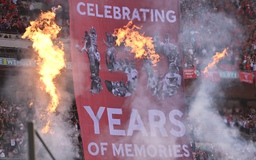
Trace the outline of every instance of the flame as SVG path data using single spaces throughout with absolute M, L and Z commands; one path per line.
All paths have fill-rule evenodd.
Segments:
M 32 46 L 38 54 L 38 72 L 40 76 L 40 80 L 43 84 L 40 88 L 44 88 L 45 92 L 49 94 L 50 98 L 50 102 L 45 110 L 49 113 L 47 114 L 55 112 L 57 107 L 59 104 L 60 98 L 58 94 L 57 95 L 57 90 L 55 85 L 54 80 L 60 73 L 61 69 L 63 69 L 65 65 L 64 53 L 63 48 L 63 43 L 56 44 L 52 40 L 56 39 L 58 34 L 61 29 L 54 21 L 56 16 L 55 12 L 59 7 L 57 8 L 53 8 L 53 11 L 42 12 L 36 20 L 30 22 L 30 26 L 26 28 L 26 32 L 23 34 L 22 38 L 28 38 L 33 42 Z M 46 125 L 41 131 L 43 133 L 48 133 L 50 130 L 50 121 L 48 118 Z
M 32 100 L 29 105 L 29 107 L 32 107 L 34 103 L 33 102 Z
M 219 63 L 219 59 L 220 60 L 226 56 L 228 48 L 226 48 L 221 52 L 216 52 L 216 53 L 213 57 L 213 61 L 209 64 L 208 65 L 204 70 L 203 73 L 206 74 L 210 68 L 211 70 L 212 66 L 213 68 L 214 66 L 218 61 Z
M 123 27 L 124 28 L 115 29 L 113 35 L 117 37 L 116 42 L 116 43 L 119 47 L 123 41 L 124 43 L 124 45 L 131 48 L 131 52 L 135 53 L 135 58 L 147 58 L 151 60 L 153 65 L 157 65 L 156 64 L 159 60 L 159 56 L 160 55 L 156 54 L 153 43 L 153 39 L 150 37 L 145 37 L 143 32 L 141 35 L 137 30 L 139 30 L 142 28 L 135 25 L 132 26 L 132 21 L 129 21 L 128 24 Z
M 51 9 L 53 10 L 51 11 L 55 13 L 58 9 L 61 9 L 61 6 L 59 5 L 56 7 L 52 7 Z
M 63 46 L 62 42 L 59 46 L 53 44 L 53 39 L 57 38 L 58 33 L 62 29 L 54 22 L 56 16 L 55 12 L 47 11 L 49 12 L 42 12 L 38 18 L 34 21 L 30 21 L 30 26 L 26 28 L 26 31 L 22 37 L 22 38 L 26 38 L 30 39 L 33 43 L 32 47 L 38 54 L 39 67 L 38 71 L 40 75 L 40 79 L 45 86 L 45 91 L 51 96 L 51 101 L 47 108 L 48 112 L 55 112 L 56 109 L 59 103 L 59 97 L 57 93 L 55 83 L 54 85 L 54 80 L 56 76 L 60 74 L 61 69 L 63 69 L 65 65 Z
M 50 121 L 47 121 L 46 125 L 45 126 L 41 131 L 43 133 L 48 133 L 50 130 Z
M 51 122 L 49 119 L 46 124 L 42 130 L 41 129 L 41 133 L 47 134 L 46 133 L 54 134 L 53 130 L 52 132 L 50 125 L 51 127 Z

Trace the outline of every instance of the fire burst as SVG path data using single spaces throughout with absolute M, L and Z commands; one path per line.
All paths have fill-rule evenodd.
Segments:
M 220 60 L 226 56 L 228 48 L 226 48 L 221 52 L 216 52 L 216 55 L 213 56 L 213 61 L 209 64 L 208 65 L 204 70 L 203 73 L 206 74 L 210 68 L 211 70 L 212 66 L 213 68 L 214 66 L 218 61 L 219 63 L 219 59 Z
M 30 26 L 26 28 L 26 31 L 22 37 L 22 38 L 26 38 L 30 39 L 33 43 L 32 47 L 38 54 L 38 72 L 40 76 L 40 80 L 45 86 L 44 90 L 49 94 L 51 99 L 49 104 L 46 110 L 51 113 L 55 112 L 60 100 L 58 95 L 54 81 L 55 77 L 60 74 L 61 69 L 63 69 L 65 65 L 64 53 L 63 48 L 62 42 L 57 45 L 53 44 L 53 40 L 56 39 L 58 34 L 61 29 L 54 21 L 56 15 L 55 13 L 56 7 L 53 11 L 43 12 L 40 15 L 35 21 L 30 21 Z
M 41 131 L 43 133 L 48 133 L 50 129 L 50 121 L 47 121 L 46 125 L 45 126 Z
M 148 58 L 151 60 L 153 65 L 157 65 L 156 64 L 159 60 L 159 56 L 160 55 L 156 54 L 153 43 L 153 39 L 150 37 L 145 37 L 144 34 L 145 33 L 141 34 L 136 30 L 140 30 L 142 28 L 135 25 L 132 26 L 132 21 L 129 21 L 128 24 L 123 27 L 124 28 L 115 29 L 113 35 L 117 37 L 116 43 L 119 47 L 124 41 L 124 45 L 131 48 L 131 52 L 135 53 L 135 58 Z

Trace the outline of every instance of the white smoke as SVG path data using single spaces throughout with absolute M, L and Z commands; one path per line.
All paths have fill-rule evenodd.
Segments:
M 220 153 L 218 159 L 237 159 L 246 160 L 255 158 L 255 153 L 256 149 L 254 144 L 250 140 L 246 140 L 242 135 L 238 128 L 234 127 L 228 127 L 218 110 L 217 106 L 222 105 L 216 97 L 221 98 L 225 98 L 223 83 L 210 82 L 199 77 L 195 84 L 191 85 L 195 89 L 193 93 L 190 93 L 192 98 L 189 104 L 189 120 L 191 124 L 190 128 L 193 134 L 192 137 L 196 142 L 196 147 L 201 148 L 210 152 Z M 232 50 L 234 46 L 230 46 L 235 38 L 243 42 L 245 37 L 243 37 L 241 32 L 237 35 L 231 34 L 234 29 L 242 30 L 240 24 L 236 21 L 235 17 L 230 16 L 223 13 L 217 13 L 208 5 L 203 6 L 203 1 L 196 10 L 189 10 L 192 12 L 186 14 L 187 22 L 184 26 L 180 37 L 180 41 L 184 46 L 183 51 L 187 52 L 187 46 L 194 48 L 194 54 L 198 54 L 197 56 L 205 58 L 199 63 L 204 64 L 209 64 L 213 55 L 218 51 L 221 51 L 228 46 Z M 204 69 L 202 65 L 198 69 Z M 202 46 L 198 46 L 198 44 L 203 44 Z M 203 48 L 205 52 L 202 54 Z M 233 83 L 230 79 L 229 83 Z M 194 22 L 194 16 L 196 20 Z M 193 20 L 189 20 L 191 17 Z M 212 157 L 209 157 L 210 160 Z
M 199 85 L 195 94 L 195 98 L 191 102 L 189 107 L 190 109 L 189 113 L 190 121 L 193 123 L 192 128 L 194 135 L 195 141 L 199 142 L 197 147 L 209 147 L 208 148 L 204 148 L 210 152 L 217 150 L 213 148 L 218 148 L 217 151 L 221 153 L 221 159 L 233 158 L 246 160 L 247 159 L 252 159 L 255 155 L 256 148 L 252 142 L 245 139 L 241 134 L 238 128 L 228 127 L 223 118 L 215 107 L 219 103 L 213 97 L 216 93 L 220 93 L 221 89 L 219 88 L 218 83 L 214 83 L 202 81 L 200 87 Z
M 60 97 L 60 102 L 57 108 L 55 113 L 47 113 L 46 108 L 50 102 L 49 95 L 45 94 L 42 88 L 37 88 L 35 96 L 35 105 L 33 106 L 35 110 L 35 127 L 38 133 L 51 152 L 55 159 L 74 159 L 77 155 L 77 149 L 74 143 L 78 141 L 77 136 L 78 132 L 76 130 L 74 125 L 71 120 L 70 113 L 71 108 L 74 97 L 72 90 L 69 90 L 68 85 L 73 85 L 69 81 L 72 77 L 71 71 L 66 71 L 61 74 L 55 78 L 55 83 L 57 90 L 57 92 Z M 38 159 L 43 158 L 50 159 L 49 155 L 44 147 L 40 141 L 38 137 L 36 137 L 37 141 L 36 146 L 37 155 Z M 42 133 L 41 131 L 46 125 L 46 124 L 50 119 L 50 129 L 48 133 Z M 36 76 L 36 80 L 38 80 L 38 73 Z M 35 83 L 39 85 L 41 83 Z
M 17 105 L 19 109 L 18 115 L 18 119 L 17 123 L 22 124 L 24 127 L 23 131 L 26 133 L 23 134 L 25 145 L 20 147 L 28 154 L 29 153 L 28 149 L 27 132 L 27 127 L 26 129 L 27 122 L 33 122 L 36 130 L 49 149 L 53 155 L 55 159 L 74 159 L 77 155 L 78 152 L 77 147 L 74 142 L 78 142 L 77 136 L 78 132 L 75 128 L 74 124 L 71 123 L 70 116 L 70 111 L 73 104 L 73 99 L 74 99 L 72 90 L 69 85 L 72 85 L 71 81 L 72 77 L 72 72 L 67 70 L 61 72 L 62 74 L 55 78 L 55 83 L 57 87 L 57 92 L 60 97 L 60 103 L 55 113 L 46 114 L 46 109 L 50 101 L 49 95 L 46 94 L 43 90 L 43 86 L 40 81 L 39 75 L 36 67 L 27 68 L 23 67 L 25 68 L 13 70 L 7 72 L 15 74 L 5 79 L 4 84 L 1 90 L 3 95 L 15 106 Z M 36 146 L 36 159 L 51 159 L 49 155 L 37 136 L 35 134 Z M 49 119 L 51 121 L 50 132 L 45 134 L 42 133 L 41 130 L 46 124 Z M 16 130 L 17 134 L 21 134 L 19 130 Z M 30 54 L 37 55 L 34 52 Z M 30 106 L 31 102 L 34 104 Z M 12 107 L 13 110 L 16 107 Z

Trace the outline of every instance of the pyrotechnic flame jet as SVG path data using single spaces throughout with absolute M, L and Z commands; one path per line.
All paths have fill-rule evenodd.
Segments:
M 64 53 L 63 48 L 63 43 L 56 45 L 53 42 L 54 39 L 56 39 L 58 34 L 61 29 L 54 21 L 56 16 L 55 11 L 60 7 L 51 9 L 54 11 L 42 12 L 36 20 L 30 22 L 30 26 L 26 28 L 26 31 L 22 37 L 23 38 L 28 38 L 33 42 L 32 46 L 34 50 L 38 53 L 38 72 L 40 76 L 40 80 L 43 84 L 45 86 L 44 90 L 50 95 L 51 101 L 47 108 L 47 113 L 51 113 L 55 112 L 57 107 L 59 104 L 60 98 L 57 92 L 54 80 L 60 73 L 61 69 L 63 69 L 65 65 Z M 47 122 L 47 126 L 49 126 L 50 122 Z
M 50 122 L 49 120 L 41 131 L 43 133 L 48 133 L 50 130 Z
M 208 71 L 208 70 L 215 66 L 215 64 L 225 57 L 227 54 L 227 52 L 228 48 L 226 48 L 221 52 L 216 52 L 216 54 L 212 57 L 213 61 L 209 64 L 207 65 L 209 66 L 205 67 L 204 71 L 203 72 L 205 75 Z
M 126 48 L 127 47 L 131 49 L 131 52 L 135 54 L 135 58 L 144 58 L 149 59 L 152 61 L 152 65 L 154 65 L 154 67 L 159 60 L 159 56 L 160 55 L 156 54 L 153 43 L 153 39 L 150 37 L 148 37 L 144 36 L 144 33 L 140 33 L 136 30 L 140 30 L 142 28 L 135 25 L 131 25 L 133 24 L 132 21 L 129 21 L 128 24 L 121 28 L 115 29 L 113 35 L 117 37 L 116 42 L 117 46 L 120 46 L 123 42 Z

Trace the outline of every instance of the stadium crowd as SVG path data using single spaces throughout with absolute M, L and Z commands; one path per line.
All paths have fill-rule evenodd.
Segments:
M 29 101 L 30 100 L 23 100 L 16 104 L 15 100 L 1 96 L 0 99 L 0 107 L 1 105 L 0 112 L 0 159 L 3 158 L 19 159 L 20 160 L 27 159 L 28 155 L 27 149 L 28 147 L 28 139 L 26 126 L 29 121 L 35 119 L 34 115 L 33 107 Z M 73 142 L 81 151 L 77 151 L 77 159 L 82 158 L 82 152 L 81 138 L 79 130 L 80 130 L 78 121 L 78 117 L 75 105 L 70 108 L 69 114 L 66 118 L 66 121 L 77 131 L 72 135 L 70 135 Z
M 181 4 L 182 38 L 182 48 L 185 58 L 184 67 L 194 67 L 201 70 L 205 65 L 203 59 L 210 59 L 216 52 L 220 52 L 225 48 L 229 48 L 227 57 L 218 64 L 219 69 L 234 70 L 239 70 L 256 71 L 256 1 L 252 0 L 224 0 L 220 1 L 216 0 L 180 0 Z M 1 33 L 23 34 L 30 21 L 35 19 L 41 11 L 33 5 L 37 3 L 43 4 L 45 11 L 55 5 L 62 4 L 63 10 L 57 13 L 57 23 L 63 27 L 59 37 L 68 37 L 69 33 L 68 4 L 66 1 L 49 0 L 0 0 L 0 38 L 5 35 Z M 27 139 L 25 135 L 25 123 L 30 117 L 26 114 L 29 109 L 29 101 L 22 104 L 17 104 L 1 97 L 0 104 L 0 158 L 5 157 L 23 157 L 26 155 Z M 256 118 L 255 109 L 251 108 L 247 113 L 229 109 L 221 111 L 220 114 L 227 125 L 231 127 L 239 127 L 241 131 L 249 135 L 255 130 L 256 122 Z M 194 147 L 194 159 L 199 160 L 208 160 L 210 156 L 217 160 L 220 152 L 213 149 L 211 153 L 201 148 Z M 72 112 L 70 112 L 70 121 L 75 128 L 79 129 L 78 119 L 75 108 L 72 108 Z M 78 135 L 78 142 L 75 140 L 81 148 L 81 137 Z M 194 132 L 196 132 L 196 126 L 192 126 Z
M 201 71 L 210 62 L 206 60 L 212 58 L 216 52 L 221 52 L 226 48 L 228 48 L 228 53 L 226 57 L 217 64 L 217 69 L 232 71 L 243 70 L 249 72 L 256 71 L 256 1 L 252 0 L 225 0 L 221 1 L 215 0 L 180 0 L 181 4 L 182 36 L 181 35 L 182 48 L 184 55 L 184 68 L 195 68 Z M 244 106 L 248 109 L 245 111 L 240 108 L 232 108 L 220 110 L 219 113 L 228 127 L 237 127 L 241 132 L 241 134 L 246 135 L 250 140 L 255 141 L 256 127 L 256 123 L 255 106 Z M 218 150 L 218 147 L 211 144 L 207 145 L 207 141 L 205 146 L 196 146 L 195 142 L 199 143 L 194 135 L 197 134 L 197 125 L 190 122 L 190 128 L 192 141 L 193 159 L 198 160 L 218 159 L 229 158 L 223 151 Z
M 26 0 L 0 0 L 0 36 L 4 36 L 1 33 L 8 33 L 22 35 L 25 31 L 29 24 L 29 21 L 35 20 L 41 12 L 41 11 L 50 10 L 52 6 L 53 7 L 56 7 L 57 5 L 61 5 L 62 9 L 61 10 L 56 12 L 56 21 L 58 25 L 62 27 L 62 29 L 60 33 L 59 34 L 60 37 L 68 37 L 69 28 L 68 19 L 68 14 L 67 9 L 68 11 L 67 2 L 65 1 L 58 1 L 44 0 L 42 1 L 38 0 L 34 1 Z M 11 38 L 9 37 L 4 37 L 7 38 Z
M 222 123 L 226 124 L 226 128 L 235 129 L 240 132 L 241 137 L 243 137 L 249 142 L 256 142 L 256 109 L 252 106 L 248 105 L 243 107 L 241 106 L 226 107 L 223 105 L 218 111 L 219 115 L 221 118 Z M 216 144 L 211 143 L 211 140 L 209 143 L 207 136 L 205 136 L 203 131 L 207 131 L 209 128 L 207 123 L 201 122 L 200 121 L 201 125 L 199 125 L 197 121 L 189 120 L 189 128 L 191 136 L 190 135 L 191 141 L 191 145 L 194 152 L 193 151 L 195 160 L 196 158 L 201 159 L 200 158 L 204 160 L 213 159 L 222 159 L 229 158 L 225 157 L 230 155 L 225 155 L 225 152 L 218 147 L 218 143 Z M 220 129 L 212 129 L 211 133 L 216 136 L 218 137 L 222 137 L 224 133 L 223 134 L 224 131 Z M 216 115 L 212 114 L 212 118 L 210 115 L 208 118 L 217 120 Z M 196 145 L 195 143 L 199 144 L 201 145 Z M 232 135 L 231 133 L 230 136 Z
M 228 55 L 220 62 L 218 67 L 221 69 L 230 70 L 256 70 L 256 34 L 255 30 L 256 24 L 256 2 L 253 0 L 226 0 L 222 1 L 210 0 L 209 1 L 203 0 L 187 1 L 189 0 L 181 0 L 182 26 L 182 47 L 185 58 L 184 67 L 195 67 L 200 70 L 205 67 L 208 62 L 204 59 L 209 59 L 217 52 L 221 52 L 226 48 L 228 48 Z M 203 64 L 203 62 L 207 63 Z
M 62 9 L 56 12 L 56 23 L 63 28 L 62 29 L 59 34 L 59 38 L 66 38 L 69 36 L 68 11 L 68 5 L 67 0 L 0 0 L 0 38 L 20 38 L 25 31 L 26 27 L 29 26 L 29 21 L 35 20 L 42 11 L 50 10 L 52 7 L 56 7 L 57 5 L 61 5 Z M 27 150 L 28 146 L 28 142 L 26 125 L 27 122 L 32 120 L 34 115 L 31 108 L 29 100 L 27 101 L 17 103 L 11 98 L 5 97 L 1 97 L 0 100 L 0 159 L 6 158 L 9 159 L 18 159 L 20 160 L 27 159 L 28 155 Z M 77 156 L 73 159 L 82 159 L 83 153 L 80 131 L 78 120 L 77 110 L 74 104 L 70 109 L 68 118 L 66 116 L 66 121 L 73 127 L 76 132 L 70 137 L 73 141 L 74 146 L 78 147 Z

